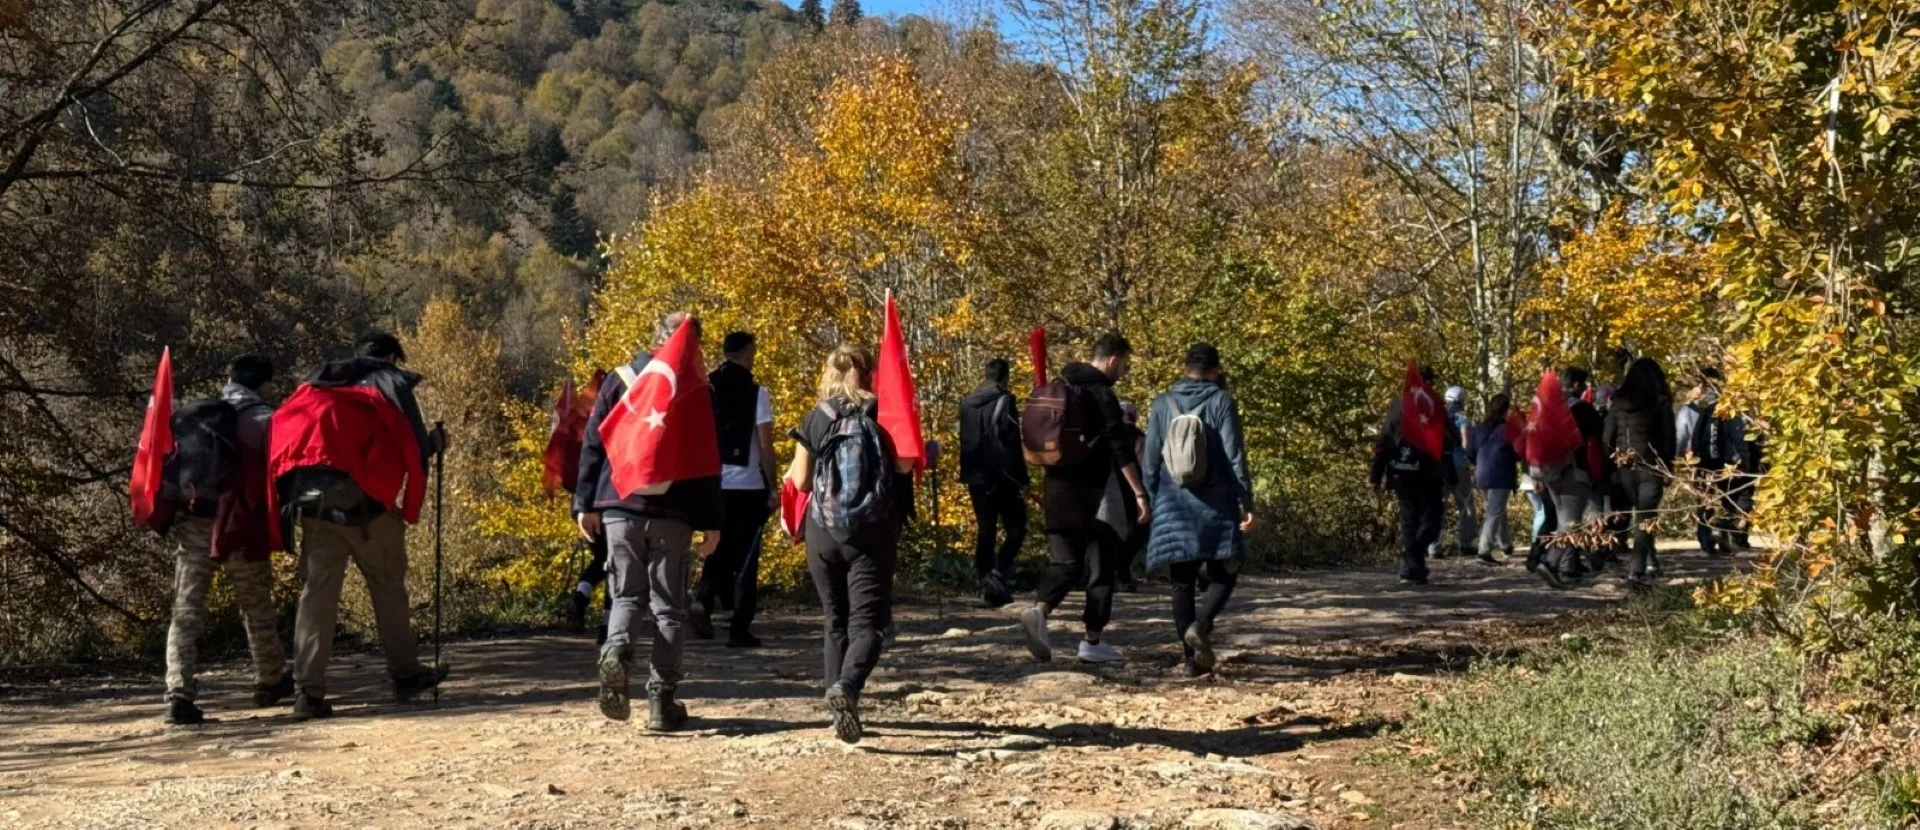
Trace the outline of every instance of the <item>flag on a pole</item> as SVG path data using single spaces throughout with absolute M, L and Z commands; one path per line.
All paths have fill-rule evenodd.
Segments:
M 1037 326 L 1029 333 L 1029 347 L 1031 364 L 1034 374 L 1034 384 L 1035 388 L 1046 384 L 1049 379 L 1048 372 L 1047 333 L 1044 326 Z
M 636 493 L 652 495 L 663 493 L 676 481 L 718 476 L 721 470 L 714 413 L 699 348 L 699 338 L 690 317 L 652 356 L 598 427 L 610 467 L 610 478 L 618 495 L 624 499 Z
M 174 449 L 171 421 L 173 406 L 173 385 L 170 349 L 164 349 L 158 365 L 134 460 L 129 488 L 132 517 L 136 525 L 157 527 L 156 518 L 165 519 L 159 510 L 164 464 Z
M 884 324 L 873 383 L 873 390 L 877 398 L 877 423 L 897 460 L 912 460 L 916 470 L 925 466 L 924 448 L 916 390 L 897 309 L 891 291 L 886 295 Z
M 560 489 L 573 492 L 578 476 L 579 456 L 584 437 L 585 427 L 605 376 L 604 370 L 596 370 L 585 390 L 576 392 L 571 377 L 567 379 L 555 402 L 548 443 L 543 453 L 543 487 L 549 495 Z

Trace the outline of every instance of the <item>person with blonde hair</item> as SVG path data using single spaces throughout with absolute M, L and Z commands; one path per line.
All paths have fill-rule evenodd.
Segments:
M 910 461 L 904 466 L 888 449 L 877 423 L 877 401 L 872 389 L 875 359 L 863 348 L 843 344 L 826 358 L 818 388 L 818 402 L 795 433 L 797 448 L 785 480 L 811 495 L 803 527 L 809 569 L 822 604 L 825 698 L 836 736 L 847 744 L 857 743 L 863 735 L 858 713 L 858 699 L 883 650 L 891 618 L 898 540 L 911 498 Z

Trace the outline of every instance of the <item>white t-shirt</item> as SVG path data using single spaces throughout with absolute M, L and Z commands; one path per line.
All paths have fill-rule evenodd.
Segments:
M 764 490 L 768 488 L 760 466 L 758 426 L 773 423 L 773 417 L 768 390 L 763 386 L 758 389 L 754 435 L 750 438 L 748 459 L 746 465 L 723 465 L 722 476 L 722 490 Z

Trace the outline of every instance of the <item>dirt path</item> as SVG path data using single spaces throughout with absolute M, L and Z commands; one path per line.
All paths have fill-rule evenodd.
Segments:
M 438 708 L 388 704 L 378 659 L 370 655 L 335 656 L 336 719 L 293 725 L 286 710 L 247 710 L 240 666 L 224 666 L 203 678 L 203 706 L 217 721 L 195 729 L 162 726 L 158 677 L 87 678 L 0 689 L 0 826 L 383 826 L 911 828 L 1130 827 L 1449 826 L 1458 821 L 1451 799 L 1420 795 L 1429 784 L 1415 770 L 1366 758 L 1384 745 L 1373 736 L 1427 686 L 1473 657 L 1566 612 L 1607 607 L 1623 595 L 1615 581 L 1573 592 L 1549 592 L 1515 564 L 1493 569 L 1468 560 L 1437 561 L 1434 586 L 1403 589 L 1388 569 L 1313 572 L 1244 581 L 1217 633 L 1225 663 L 1217 678 L 1193 681 L 1181 677 L 1163 588 L 1122 596 L 1110 638 L 1130 655 L 1118 670 L 1030 662 L 1007 613 L 931 603 L 901 608 L 897 648 L 886 655 L 864 702 L 869 739 L 851 750 L 832 740 L 819 701 L 817 620 L 803 611 L 775 614 L 763 629 L 770 648 L 744 653 L 702 641 L 689 650 L 684 688 L 695 732 L 662 737 L 600 718 L 594 703 L 591 638 L 543 636 L 449 644 L 455 671 Z M 1715 563 L 1673 554 L 1669 568 L 1680 578 L 1704 576 Z M 1058 646 L 1073 635 L 1056 626 Z

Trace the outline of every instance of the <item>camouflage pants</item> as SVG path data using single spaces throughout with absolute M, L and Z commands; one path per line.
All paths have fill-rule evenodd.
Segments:
M 216 569 L 224 568 L 240 607 L 253 661 L 256 685 L 278 684 L 284 671 L 285 653 L 276 629 L 276 616 L 271 596 L 272 579 L 270 562 L 233 559 L 223 563 L 210 559 L 213 523 L 209 519 L 187 516 L 176 521 L 168 534 L 176 546 L 175 597 L 167 644 L 166 699 L 195 700 L 198 689 L 195 674 L 198 657 L 198 642 L 207 627 L 207 597 Z

